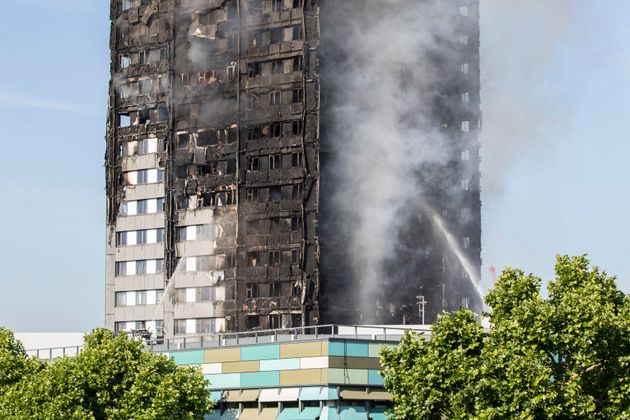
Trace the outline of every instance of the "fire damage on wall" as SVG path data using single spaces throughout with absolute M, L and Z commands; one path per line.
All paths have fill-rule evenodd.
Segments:
M 456 257 L 449 252 L 430 214 L 420 211 L 404 215 L 406 229 L 391 233 L 396 237 L 396 257 L 386 260 L 387 275 L 368 309 L 359 302 L 361 284 L 347 244 L 353 217 L 330 198 L 339 194 L 338 156 L 335 142 L 344 141 L 334 110 L 344 105 L 343 91 L 333 79 L 343 70 L 344 58 L 351 54 L 342 38 L 328 37 L 320 47 L 320 0 L 112 0 L 111 73 L 106 155 L 108 244 L 107 249 L 107 326 L 118 329 L 135 327 L 161 329 L 166 336 L 311 325 L 323 322 L 366 322 L 365 311 L 377 313 L 375 322 L 409 323 L 421 320 L 419 306 L 431 321 L 439 311 L 465 303 L 478 310 L 480 303 L 462 301 L 473 294 Z M 423 196 L 457 238 L 464 238 L 463 250 L 478 270 L 480 263 L 480 216 L 477 129 L 460 130 L 462 114 L 470 113 L 471 128 L 478 119 L 478 77 L 467 81 L 455 72 L 434 87 L 434 116 L 452 144 L 451 158 L 439 164 L 427 163 L 415 175 L 426 184 Z M 118 294 L 142 289 L 163 291 L 163 300 L 151 309 L 118 308 Z M 328 0 L 321 30 L 337 34 L 349 16 L 339 13 Z M 472 173 L 462 193 L 451 194 L 445 185 L 461 184 L 464 172 Z M 157 231 L 157 240 L 146 245 L 138 240 L 148 228 Z M 120 236 L 134 231 L 134 247 L 120 248 Z M 322 78 L 322 150 L 320 155 L 320 61 Z M 478 69 L 478 48 L 472 48 L 467 62 Z M 452 101 L 470 91 L 472 107 Z M 478 43 L 478 26 L 470 25 L 471 44 Z M 320 156 L 323 164 L 320 194 Z
M 200 332 L 231 331 L 297 326 L 318 322 L 318 245 L 316 230 L 318 202 L 318 141 L 319 123 L 317 73 L 318 5 L 297 0 L 211 1 L 134 1 L 113 3 L 112 60 L 114 64 L 109 125 L 107 161 L 110 239 L 114 235 L 118 211 L 128 189 L 119 148 L 139 137 L 150 135 L 160 138 L 159 166 L 164 170 L 165 200 L 164 268 L 166 297 L 164 318 L 167 335 L 185 333 L 184 319 L 207 319 Z M 208 305 L 191 305 L 177 299 L 179 288 L 210 288 Z

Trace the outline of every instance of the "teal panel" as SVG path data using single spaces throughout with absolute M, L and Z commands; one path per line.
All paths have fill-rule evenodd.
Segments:
M 354 342 L 349 342 L 329 341 L 329 356 L 340 356 L 363 357 L 369 357 L 369 347 L 368 343 Z
M 275 344 L 276 345 L 249 346 L 244 346 L 240 348 L 241 354 L 241 361 L 260 360 L 280 359 L 280 352 L 279 345 Z
M 171 355 L 177 365 L 200 365 L 204 363 L 204 353 L 201 349 L 197 351 L 190 351 L 172 352 Z
M 368 384 L 371 385 L 384 385 L 384 379 L 381 375 L 381 371 L 375 370 L 369 370 L 368 373 Z
M 260 371 L 290 370 L 295 370 L 300 368 L 300 359 L 297 358 L 293 359 L 287 359 L 265 360 L 260 360 Z
M 369 418 L 373 420 L 392 420 L 395 418 L 394 417 L 390 415 L 390 416 L 386 415 L 385 412 L 387 410 L 381 409 L 377 409 L 375 408 L 370 410 L 369 414 Z
M 204 378 L 210 381 L 210 388 L 213 389 L 240 388 L 240 373 L 231 373 L 229 374 L 214 374 L 204 375 Z
M 328 407 L 324 407 L 321 414 L 320 420 L 340 420 L 341 418 L 337 412 L 336 408 Z
M 237 419 L 239 414 L 239 410 L 237 409 L 226 409 L 222 415 L 221 418 L 223 420 L 235 420 Z
M 220 401 L 222 398 L 222 392 L 220 391 L 211 391 L 211 399 L 216 402 Z
M 299 399 L 302 401 L 326 401 L 337 400 L 339 399 L 336 387 L 303 387 L 301 390 Z
M 328 369 L 328 382 L 332 384 L 364 385 L 368 384 L 368 370 L 360 369 Z
M 220 410 L 212 410 L 210 413 L 204 416 L 204 420 L 221 420 L 221 415 Z
M 298 408 L 285 408 L 276 418 L 276 420 L 314 420 L 319 418 L 321 413 L 320 408 L 316 407 L 306 407 L 300 412 Z
M 356 407 L 342 406 L 340 411 L 339 418 L 342 420 L 368 420 L 368 416 L 365 408 L 361 407 Z
M 261 372 L 241 373 L 240 384 L 241 388 L 259 387 L 263 387 L 280 386 L 280 374 L 277 370 L 272 372 Z

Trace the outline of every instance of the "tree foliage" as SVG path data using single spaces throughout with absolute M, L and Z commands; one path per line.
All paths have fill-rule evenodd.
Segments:
M 503 419 L 507 418 L 524 419 L 630 419 L 630 298 L 617 289 L 615 279 L 591 265 L 585 256 L 572 257 L 563 256 L 556 258 L 556 279 L 548 284 L 548 299 L 541 296 L 541 279 L 512 268 L 505 269 L 485 301 L 491 310 L 487 315 L 491 328 L 484 329 L 471 311 L 462 310 L 442 315 L 434 326 L 430 339 L 408 332 L 398 347 L 384 350 L 381 357 L 384 368 L 385 386 L 394 396 L 393 412 L 397 419 Z
M 122 335 L 114 336 L 108 330 L 98 329 L 85 337 L 85 348 L 74 358 L 65 357 L 48 364 L 27 357 L 20 343 L 15 341 L 8 330 L 0 329 L 0 368 L 3 374 L 8 371 L 12 379 L 0 383 L 0 419 L 125 419 L 147 420 L 156 419 L 201 419 L 211 408 L 210 394 L 203 376 L 198 368 L 178 366 L 164 355 L 160 355 L 144 350 L 142 342 Z

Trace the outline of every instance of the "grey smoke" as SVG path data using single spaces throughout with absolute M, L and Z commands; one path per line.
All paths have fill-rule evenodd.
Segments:
M 435 1 L 412 2 L 404 0 L 387 0 L 376 2 L 364 2 L 356 9 L 357 2 L 340 2 L 335 5 L 348 19 L 349 31 L 343 34 L 322 34 L 322 36 L 334 36 L 344 40 L 342 49 L 346 59 L 335 79 L 342 103 L 333 110 L 336 122 L 335 130 L 328 135 L 334 139 L 336 163 L 333 167 L 340 183 L 335 203 L 338 209 L 353 225 L 349 232 L 351 264 L 356 278 L 360 279 L 361 301 L 365 303 L 364 317 L 373 312 L 374 295 L 387 275 L 384 263 L 397 252 L 399 235 L 408 219 L 421 211 L 416 203 L 422 201 L 422 188 L 416 175 L 428 165 L 443 166 L 452 155 L 440 126 L 432 114 L 433 101 L 438 93 L 436 88 L 446 75 L 435 62 L 437 56 L 453 64 L 461 62 L 461 53 L 445 40 L 459 40 L 459 29 L 455 19 L 459 17 L 459 6 L 451 2 Z M 425 179 L 435 175 L 424 172 Z

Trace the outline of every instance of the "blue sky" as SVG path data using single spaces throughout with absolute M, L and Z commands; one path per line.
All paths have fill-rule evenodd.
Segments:
M 630 212 L 630 133 L 628 129 L 630 88 L 630 30 L 626 18 L 630 13 L 630 3 L 623 0 L 485 0 L 482 9 L 482 55 L 484 128 L 483 141 L 483 226 L 484 288 L 492 283 L 488 267 L 517 266 L 548 279 L 552 276 L 555 253 L 589 254 L 593 262 L 619 277 L 620 287 L 630 293 L 629 218 Z M 0 297 L 0 324 L 21 331 L 82 331 L 103 323 L 104 303 L 104 177 L 103 164 L 109 60 L 108 46 L 109 6 L 106 0 L 30 0 L 4 0 L 0 23 L 0 50 L 3 54 L 0 69 L 0 135 L 4 160 L 0 167 L 1 227 L 4 240 L 0 244 Z

